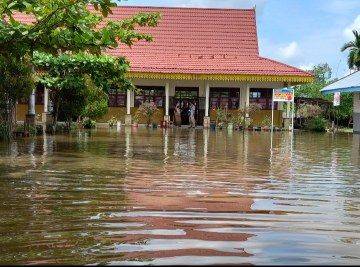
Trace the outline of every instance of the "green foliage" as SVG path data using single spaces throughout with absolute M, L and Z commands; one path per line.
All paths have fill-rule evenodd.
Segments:
M 349 42 L 345 43 L 341 49 L 342 52 L 346 50 L 349 50 L 348 59 L 348 65 L 350 69 L 355 69 L 360 70 L 360 34 L 357 30 L 353 30 L 354 40 Z
M 228 120 L 228 114 L 227 110 L 220 107 L 219 106 L 216 110 L 216 125 L 219 127 L 225 126 L 227 124 Z
M 153 37 L 148 34 L 139 32 L 139 27 L 147 26 L 152 27 L 156 26 L 160 15 L 156 13 L 150 14 L 141 13 L 123 20 L 117 21 L 105 20 L 111 10 L 117 3 L 113 0 L 15 0 L 2 0 L 0 4 L 0 104 L 5 105 L 3 109 L 6 123 L 13 125 L 12 111 L 15 107 L 15 101 L 29 94 L 29 89 L 34 88 L 34 78 L 29 74 L 34 73 L 33 63 L 45 73 L 38 81 L 53 89 L 57 89 L 53 100 L 57 103 L 56 114 L 59 110 L 59 100 L 74 100 L 72 104 L 62 102 L 66 107 L 62 108 L 66 117 L 70 118 L 74 114 L 79 112 L 80 108 L 74 106 L 80 103 L 79 98 L 82 93 L 73 91 L 81 88 L 80 84 L 84 82 L 83 74 L 89 74 L 94 84 L 106 92 L 112 85 L 116 88 L 130 87 L 131 83 L 125 79 L 123 74 L 129 68 L 124 59 L 110 59 L 102 56 L 93 61 L 87 54 L 99 55 L 106 49 L 116 48 L 120 43 L 130 46 L 135 42 L 140 40 L 151 41 Z M 105 101 L 103 97 L 96 105 L 88 106 L 88 112 L 95 116 L 100 114 Z M 22 14 L 29 17 L 24 21 L 19 20 Z M 63 70 L 59 65 L 63 63 Z M 57 62 L 57 56 L 61 56 Z M 74 99 L 68 98 L 74 95 Z M 63 88 L 65 92 L 60 93 Z
M 89 118 L 85 118 L 82 123 L 82 124 L 85 129 L 90 129 L 95 128 L 96 125 L 96 121 Z
M 332 70 L 330 66 L 326 63 L 324 64 L 319 64 L 315 66 L 314 67 L 311 71 L 315 78 L 314 82 L 307 84 L 296 86 L 295 87 L 295 95 L 296 97 L 317 98 L 323 98 L 323 96 L 320 91 L 322 89 L 327 85 L 332 82 L 331 78 L 332 72 Z
M 332 82 L 336 81 L 336 79 L 331 79 L 332 71 L 330 66 L 326 63 L 324 64 L 320 64 L 315 66 L 311 72 L 315 75 L 315 81 L 312 83 L 296 86 L 295 87 L 295 94 L 297 97 L 318 98 L 325 99 L 329 101 L 333 101 L 333 94 L 325 96 L 321 94 L 320 90 Z M 345 93 L 341 95 L 341 101 L 340 106 L 336 107 L 331 106 L 329 111 L 330 115 L 334 117 L 333 119 L 338 121 L 342 124 L 347 125 L 349 121 L 353 114 L 353 94 L 349 93 Z
M 58 56 L 54 56 L 50 54 L 42 53 L 34 53 L 34 64 L 43 74 L 38 76 L 38 81 L 48 88 L 57 90 L 58 89 L 62 89 L 65 85 L 67 77 L 82 77 L 85 75 L 89 76 L 94 85 L 102 88 L 106 93 L 111 89 L 118 89 L 120 90 L 133 89 L 131 82 L 125 77 L 125 73 L 130 69 L 129 62 L 122 57 L 117 58 L 104 55 L 94 55 L 86 53 L 70 54 L 63 54 Z
M 334 108 L 336 116 L 339 120 L 346 121 L 350 120 L 349 119 L 353 114 L 353 100 L 354 94 L 352 93 L 343 93 L 345 94 L 341 94 L 341 99 L 340 106 Z
M 18 132 L 29 133 L 30 136 L 34 136 L 38 133 L 40 133 L 42 129 L 38 129 L 37 126 L 32 125 L 28 125 L 22 124 L 21 125 L 17 125 L 16 127 L 16 131 Z
M 118 58 L 102 55 L 93 55 L 85 53 L 81 53 L 74 55 L 64 54 L 56 57 L 49 54 L 40 53 L 36 53 L 34 57 L 34 63 L 36 67 L 46 72 L 38 77 L 38 81 L 51 90 L 52 94 L 52 100 L 55 107 L 55 123 L 59 114 L 59 119 L 73 120 L 80 116 L 96 119 L 106 114 L 108 110 L 108 97 L 107 92 L 112 88 L 118 90 L 134 89 L 132 83 L 124 76 L 129 67 L 129 63 L 122 57 Z
M 109 120 L 108 121 L 109 127 L 112 127 L 116 125 L 117 123 L 117 121 L 116 117 L 113 117 Z
M 327 120 L 321 116 L 317 116 L 308 120 L 306 124 L 306 129 L 307 129 L 311 131 L 320 132 L 325 132 L 328 124 Z
M 261 126 L 264 127 L 271 127 L 272 123 L 272 120 L 270 116 L 265 116 L 263 120 L 261 122 Z
M 297 114 L 298 116 L 305 119 L 318 116 L 324 113 L 320 106 L 316 105 L 308 104 L 302 104 L 298 107 Z
M 28 60 L 24 58 L 22 59 L 10 57 L 7 57 L 0 55 L 0 122 L 6 123 L 9 126 L 1 128 L 2 133 L 0 139 L 8 139 L 11 137 L 11 133 L 14 127 L 15 123 L 12 115 L 15 109 L 16 101 L 30 94 L 34 87 L 34 85 L 31 72 L 31 68 Z M 4 131 L 8 131 L 6 135 Z
M 141 104 L 137 111 L 138 115 L 139 116 L 144 115 L 146 118 L 148 126 L 149 124 L 150 126 L 153 116 L 158 109 L 154 102 L 145 101 L 145 102 Z
M 105 115 L 108 111 L 108 94 L 106 93 L 100 88 L 94 85 L 91 79 L 87 78 L 88 79 L 85 79 L 86 100 L 86 104 L 82 113 L 83 117 L 88 117 L 92 119 L 96 119 L 101 117 Z
M 3 140 L 8 140 L 10 139 L 9 132 L 9 125 L 5 123 L 0 123 L 0 141 Z
M 160 14 L 146 14 L 142 13 L 121 21 L 105 21 L 104 18 L 106 18 L 116 4 L 114 0 L 39 0 L 35 1 L 25 0 L 19 0 L 15 1 L 2 1 L 0 5 L 0 12 L 3 20 L 7 16 L 7 23 L 3 22 L 0 23 L 0 53 L 8 53 L 20 55 L 31 54 L 34 50 L 48 52 L 55 54 L 59 51 L 71 51 L 75 52 L 86 51 L 93 53 L 100 54 L 104 48 L 113 48 L 118 46 L 117 39 L 128 45 L 132 45 L 136 40 L 142 40 L 151 41 L 151 36 L 135 31 L 135 26 L 156 26 Z M 17 20 L 16 12 L 27 14 L 36 21 L 31 24 L 26 24 Z M 94 5 L 94 10 L 87 7 L 90 4 Z

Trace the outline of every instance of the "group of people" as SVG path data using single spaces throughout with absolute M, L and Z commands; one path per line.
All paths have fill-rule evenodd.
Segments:
M 174 108 L 174 122 L 176 126 L 181 126 L 183 122 L 181 118 L 188 117 L 189 121 L 190 128 L 195 128 L 196 126 L 195 114 L 196 112 L 196 104 L 192 102 L 177 102 Z

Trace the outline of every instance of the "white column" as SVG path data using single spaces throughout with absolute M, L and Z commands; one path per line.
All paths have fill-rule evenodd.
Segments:
M 28 115 L 35 115 L 35 90 L 34 88 L 29 97 L 28 108 Z
M 250 105 L 250 88 L 249 84 L 246 84 L 244 92 L 244 96 L 245 98 L 244 100 L 245 108 L 248 108 Z M 247 119 L 250 116 L 247 112 L 246 115 Z
M 169 97 L 170 89 L 170 85 L 171 84 L 167 83 L 165 85 L 165 116 L 169 116 Z
M 127 93 L 127 100 L 126 104 L 127 110 L 127 115 L 130 115 L 131 113 L 131 92 L 128 88 Z
M 44 113 L 48 113 L 49 111 L 49 90 L 48 88 L 44 88 Z
M 249 84 L 246 84 L 245 91 L 245 105 L 247 108 L 250 104 L 250 88 Z
M 208 82 L 206 82 L 205 87 L 205 117 L 209 117 L 209 98 L 210 90 L 210 86 Z

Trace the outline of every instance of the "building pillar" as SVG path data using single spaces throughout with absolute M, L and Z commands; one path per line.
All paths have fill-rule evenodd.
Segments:
M 246 117 L 245 120 L 246 127 L 248 127 L 249 124 L 250 126 L 250 120 L 251 120 L 249 112 L 248 114 L 248 109 L 250 105 L 250 88 L 249 84 L 246 84 L 244 92 L 244 101 L 245 107 L 247 111 L 245 117 Z
M 169 103 L 170 99 L 169 101 L 170 89 L 170 84 L 168 81 L 165 85 L 165 113 L 164 120 L 166 123 L 170 122 L 169 109 Z
M 131 91 L 129 88 L 127 91 L 127 92 L 126 111 L 127 109 L 125 117 L 125 125 L 131 125 L 132 121 L 131 112 Z
M 35 90 L 34 88 L 29 97 L 28 104 L 28 113 L 26 115 L 26 119 L 25 124 L 31 125 L 35 125 L 35 114 L 36 116 L 35 107 Z
M 283 126 L 285 130 L 290 130 L 291 128 L 292 121 L 291 114 L 291 104 L 293 103 L 289 102 L 286 102 L 286 110 L 285 117 L 283 119 Z M 279 104 L 282 102 L 277 103 Z
M 44 88 L 44 110 L 42 114 L 42 122 L 47 125 L 52 124 L 52 116 L 50 110 L 49 90 L 48 88 Z
M 249 84 L 246 84 L 245 93 L 245 106 L 248 107 L 250 106 L 250 88 Z
M 207 81 L 205 84 L 205 113 L 204 120 L 203 124 L 204 128 L 209 128 L 210 126 L 209 106 L 210 86 L 208 82 Z
M 354 109 L 353 120 L 353 129 L 354 133 L 360 134 L 360 92 L 356 92 L 358 93 L 354 93 L 354 106 L 353 111 Z

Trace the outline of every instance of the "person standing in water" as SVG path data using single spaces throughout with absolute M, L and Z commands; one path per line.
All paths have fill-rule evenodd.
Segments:
M 190 128 L 195 128 L 196 126 L 195 118 L 195 114 L 196 108 L 194 103 L 192 103 L 190 104 L 190 108 L 189 112 L 190 110 L 189 120 L 190 124 Z
M 180 107 L 179 102 L 178 102 L 175 107 L 174 109 L 175 125 L 177 126 L 181 126 L 182 121 L 181 120 L 181 111 Z

